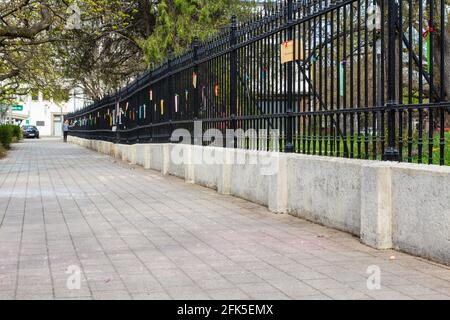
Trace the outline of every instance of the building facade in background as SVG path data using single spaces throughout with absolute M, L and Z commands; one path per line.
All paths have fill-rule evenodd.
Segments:
M 0 121 L 1 122 L 7 122 L 22 126 L 25 125 L 33 125 L 37 127 L 40 133 L 40 136 L 62 136 L 62 127 L 64 116 L 69 113 L 82 108 L 86 102 L 83 94 L 78 88 L 70 91 L 69 99 L 67 102 L 57 103 L 50 99 L 46 99 L 41 92 L 30 93 L 30 95 L 18 97 L 16 105 L 12 105 Z

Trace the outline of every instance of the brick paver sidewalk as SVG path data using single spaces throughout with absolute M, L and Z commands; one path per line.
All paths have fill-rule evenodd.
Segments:
M 63 299 L 70 298 L 93 299 L 250 299 L 371 299 L 450 298 L 450 268 L 392 251 L 379 251 L 366 247 L 351 235 L 316 225 L 288 215 L 274 215 L 265 208 L 237 198 L 219 195 L 213 190 L 187 184 L 179 179 L 125 164 L 83 148 L 53 140 L 24 141 L 15 146 L 6 159 L 0 160 L 0 299 Z M 374 265 L 381 269 L 381 290 L 367 289 L 367 268 Z M 77 286 L 77 267 L 81 276 L 80 289 L 69 289 Z

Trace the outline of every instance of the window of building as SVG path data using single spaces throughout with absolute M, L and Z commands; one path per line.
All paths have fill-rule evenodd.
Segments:
M 40 127 L 44 127 L 45 125 L 45 121 L 36 121 L 36 126 Z

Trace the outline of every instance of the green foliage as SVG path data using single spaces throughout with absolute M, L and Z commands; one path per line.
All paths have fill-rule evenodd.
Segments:
M 419 146 L 418 131 L 414 130 L 412 135 L 411 154 L 411 158 L 409 160 L 408 148 L 408 136 L 406 132 L 403 137 L 403 145 L 401 157 L 403 163 L 411 160 L 412 163 L 420 163 L 429 164 L 429 150 L 430 142 L 432 145 L 432 164 L 436 165 L 440 165 L 440 131 L 433 132 L 433 137 L 430 141 L 427 131 L 423 133 L 422 152 L 422 158 L 419 157 Z M 347 145 L 350 154 L 352 148 L 356 158 L 358 153 L 358 149 L 361 148 L 361 159 L 367 158 L 371 160 L 382 160 L 381 149 L 382 151 L 382 145 L 380 140 L 380 136 L 369 135 L 367 138 L 369 142 L 367 153 L 365 149 L 364 136 L 358 138 L 358 134 L 352 137 L 347 135 Z M 344 142 L 340 137 L 334 136 L 322 136 L 322 140 L 316 139 L 316 145 L 315 154 L 318 155 L 321 149 L 322 155 L 329 156 L 337 156 L 337 149 L 342 157 L 345 149 Z M 307 148 L 308 142 L 304 136 L 294 136 L 294 143 L 296 147 L 296 152 L 301 153 L 314 154 L 314 143 L 310 141 L 310 149 Z M 444 139 L 444 165 L 450 166 L 450 132 L 446 132 Z M 284 139 L 280 141 L 281 149 L 284 147 Z M 320 135 L 316 129 L 313 135 L 317 137 Z M 306 149 L 303 148 L 303 139 L 305 139 Z M 374 140 L 376 145 L 376 154 L 373 146 Z M 387 138 L 387 128 L 385 135 Z M 326 148 L 327 153 L 323 152 Z
M 234 13 L 239 18 L 243 19 L 250 14 L 251 4 L 238 0 L 176 0 L 172 1 L 166 0 L 162 0 L 155 6 L 151 8 L 151 12 L 156 20 L 153 32 L 149 37 L 136 39 L 136 41 L 142 49 L 144 53 L 144 58 L 148 65 L 163 61 L 169 51 L 177 54 L 181 53 L 189 47 L 195 37 L 204 40 L 214 35 L 223 28 L 229 25 L 231 17 Z
M 6 156 L 6 152 L 7 152 L 5 148 L 4 149 L 3 145 L 0 144 L 0 159 L 1 159 Z
M 20 126 L 12 125 L 10 125 L 12 132 L 13 137 L 16 138 L 17 141 L 21 140 L 23 138 L 22 129 L 21 130 Z
M 63 1 L 50 0 L 24 1 L 10 1 L 0 4 L 2 19 L 0 26 L 1 41 L 0 52 L 1 57 L 0 62 L 0 102 L 5 103 L 12 103 L 16 96 L 27 95 L 31 87 L 42 91 L 47 90 L 50 96 L 56 100 L 60 100 L 60 92 L 65 86 L 61 71 L 57 66 L 60 60 L 52 44 L 65 39 L 63 33 L 65 22 L 65 14 L 67 7 Z
M 3 124 L 5 125 L 0 125 L 0 144 L 3 148 L 8 149 L 9 149 L 12 142 L 16 142 L 22 139 L 22 131 L 20 127 L 20 126 L 13 125 L 7 124 Z
M 249 1 L 233 0 L 77 0 L 58 1 L 54 0 L 37 0 L 35 1 L 11 1 L 0 6 L 6 13 L 0 23 L 0 35 L 5 34 L 0 49 L 0 102 L 11 103 L 15 96 L 28 94 L 30 89 L 38 89 L 46 95 L 60 102 L 66 100 L 65 88 L 69 85 L 81 86 L 87 96 L 95 101 L 125 84 L 127 80 L 137 75 L 153 64 L 157 64 L 164 60 L 169 52 L 180 54 L 190 46 L 194 37 L 203 40 L 215 34 L 229 24 L 232 14 L 236 14 L 239 20 L 248 17 L 253 6 Z M 75 2 L 81 14 L 81 28 L 67 28 L 67 24 L 73 16 L 74 7 L 68 8 Z M 29 26 L 42 26 L 35 31 Z
M 0 125 L 0 143 L 5 149 L 9 149 L 12 141 L 13 135 L 13 126 L 9 125 Z

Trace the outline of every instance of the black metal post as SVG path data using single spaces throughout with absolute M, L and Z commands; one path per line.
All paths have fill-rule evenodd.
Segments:
M 398 18 L 398 9 L 397 4 L 393 1 L 388 1 L 388 67 L 388 101 L 386 105 L 388 113 L 388 147 L 386 150 L 383 158 L 387 161 L 399 161 L 399 153 L 396 147 L 396 132 L 395 123 L 396 113 L 395 109 L 397 105 L 396 98 L 396 38 L 396 26 Z
M 192 41 L 193 55 L 193 62 L 194 64 L 192 77 L 191 82 L 192 82 L 191 87 L 192 104 L 191 109 L 193 121 L 191 134 L 192 140 L 192 144 L 196 145 L 200 142 L 196 139 L 202 138 L 194 135 L 196 134 L 194 129 L 195 121 L 197 121 L 199 113 L 199 77 L 198 70 L 199 72 L 198 63 L 198 58 L 199 40 L 196 36 Z M 194 76 L 196 77 L 195 82 L 194 81 Z
M 140 99 L 139 95 L 142 93 L 138 93 L 140 94 L 136 95 L 135 100 L 137 103 L 135 107 L 135 109 L 137 105 L 139 109 L 140 107 Z M 140 143 L 140 139 L 139 130 L 138 128 L 136 131 L 136 142 L 134 143 L 138 144 Z M 136 85 L 138 89 L 140 86 L 140 78 L 138 75 L 136 82 Z M 140 120 L 139 118 L 134 121 L 135 122 L 135 126 L 139 127 L 140 125 Z M 133 118 L 134 120 L 134 117 Z
M 287 63 L 287 99 L 286 122 L 286 137 L 285 152 L 290 153 L 294 152 L 293 137 L 293 119 L 292 115 L 293 109 L 293 66 L 294 60 Z M 293 28 L 291 24 L 293 19 L 293 0 L 288 0 L 288 22 L 290 25 L 288 29 L 288 40 L 293 40 Z M 295 57 L 295 44 L 294 46 L 294 59 Z
M 238 81 L 237 66 L 237 49 L 233 48 L 236 44 L 237 40 L 236 35 L 237 25 L 237 21 L 236 16 L 232 16 L 231 21 L 230 44 L 232 48 L 230 55 L 230 105 L 231 123 L 231 127 L 236 134 L 237 124 L 236 116 L 237 112 L 237 85 Z M 235 133 L 233 136 L 234 138 L 233 147 L 237 149 L 237 138 Z
M 120 144 L 121 142 L 120 131 L 121 129 L 120 124 L 118 120 L 119 117 L 118 114 L 120 111 L 120 110 L 121 91 L 119 88 L 118 94 L 116 96 L 116 103 L 115 107 L 116 111 L 114 114 L 116 119 L 112 122 L 116 124 L 115 129 L 116 127 L 116 143 Z M 119 108 L 117 108 L 117 104 L 119 103 Z
M 174 106 L 174 97 L 172 75 L 172 62 L 171 60 L 173 56 L 173 54 L 172 50 L 168 50 L 167 68 L 167 72 L 169 75 L 167 78 L 167 90 L 165 104 L 166 104 L 164 113 L 167 109 L 167 115 L 169 124 L 168 128 L 167 137 L 167 142 L 171 143 L 171 138 L 173 130 L 172 123 L 173 112 Z

